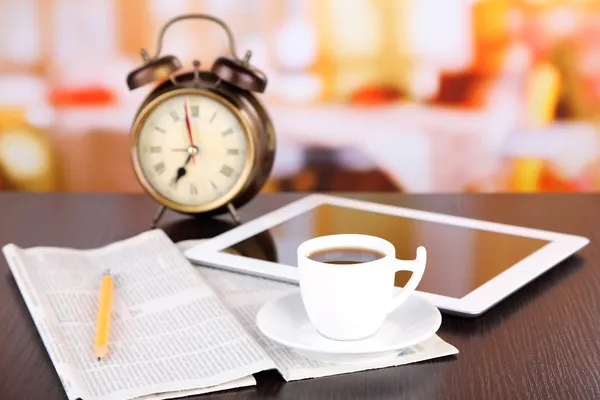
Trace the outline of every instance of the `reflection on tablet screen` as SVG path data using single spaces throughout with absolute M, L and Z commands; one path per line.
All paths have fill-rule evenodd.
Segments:
M 279 263 L 291 266 L 297 266 L 296 249 L 304 241 L 314 237 L 333 234 L 348 233 L 366 234 L 381 237 L 394 244 L 399 259 L 414 259 L 416 248 L 420 245 L 426 246 L 428 253 L 427 269 L 417 290 L 457 298 L 462 297 L 529 255 L 546 245 L 548 241 L 432 222 L 332 205 L 321 205 L 315 208 L 232 246 L 225 251 L 245 256 Z M 396 286 L 403 286 L 411 273 L 399 272 L 396 276 Z

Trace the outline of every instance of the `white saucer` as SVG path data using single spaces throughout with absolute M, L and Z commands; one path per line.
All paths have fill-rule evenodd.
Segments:
M 319 334 L 308 318 L 299 291 L 297 291 L 274 300 L 264 305 L 259 311 L 256 319 L 259 330 L 270 339 L 292 349 L 303 356 L 321 361 L 342 364 L 351 364 L 371 362 L 384 358 L 397 356 L 402 350 L 419 343 L 427 339 L 437 332 L 441 324 L 441 314 L 436 307 L 417 295 L 412 295 L 398 308 L 389 314 L 382 328 L 374 335 L 366 339 L 355 341 L 338 341 L 327 338 Z

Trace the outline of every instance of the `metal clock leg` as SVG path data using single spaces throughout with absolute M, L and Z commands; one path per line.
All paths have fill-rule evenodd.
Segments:
M 241 224 L 241 221 L 238 214 L 236 209 L 235 208 L 232 203 L 228 203 L 227 208 L 228 206 L 228 210 L 232 217 L 235 223 L 239 225 Z
M 165 211 L 166 211 L 166 207 L 165 206 L 161 206 L 155 215 L 152 221 L 151 228 L 152 229 L 156 228 L 158 222 L 162 217 Z

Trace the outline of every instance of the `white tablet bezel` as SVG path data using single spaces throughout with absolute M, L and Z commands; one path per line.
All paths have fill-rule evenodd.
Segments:
M 320 205 L 327 204 L 447 224 L 550 241 L 548 244 L 526 257 L 481 286 L 461 298 L 454 298 L 416 290 L 416 292 L 444 311 L 471 316 L 479 315 L 506 297 L 590 243 L 589 239 L 579 236 L 486 221 L 406 208 L 323 194 L 311 194 L 278 209 L 234 228 L 220 235 L 206 241 L 184 252 L 187 259 L 194 263 L 298 284 L 298 268 L 272 262 L 254 259 L 224 252 L 222 250 L 282 223 Z

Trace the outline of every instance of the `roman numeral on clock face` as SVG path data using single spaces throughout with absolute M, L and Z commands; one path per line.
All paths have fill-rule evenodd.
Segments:
M 163 173 L 165 170 L 165 166 L 164 162 L 160 162 L 154 165 L 154 169 L 159 175 Z
M 227 165 L 223 165 L 220 171 L 220 173 L 229 178 L 230 177 L 231 177 L 234 171 L 233 168 Z
M 198 117 L 199 115 L 199 106 L 197 105 L 192 105 L 190 108 L 190 110 L 192 117 Z
M 233 129 L 231 128 L 229 128 L 227 129 L 221 133 L 223 135 L 221 136 L 226 136 L 232 133 L 233 133 Z
M 196 186 L 194 184 L 190 184 L 190 194 L 192 195 L 196 195 L 198 194 L 198 190 Z
M 175 123 L 177 121 L 179 120 L 179 117 L 176 111 L 172 111 L 171 110 L 170 115 Z
M 239 153 L 239 149 L 228 149 L 227 152 L 228 155 L 238 155 Z

